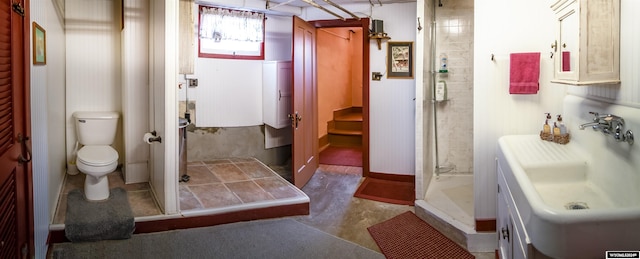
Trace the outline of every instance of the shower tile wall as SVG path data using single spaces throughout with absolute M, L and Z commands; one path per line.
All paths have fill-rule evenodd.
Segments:
M 438 103 L 437 107 L 438 147 L 440 166 L 455 166 L 454 173 L 473 173 L 473 44 L 474 35 L 473 28 L 474 0 L 445 1 L 442 7 L 436 7 L 436 50 L 434 58 L 438 59 L 441 53 L 447 54 L 449 71 L 447 74 L 438 74 L 436 81 L 442 80 L 446 81 L 449 101 Z M 436 67 L 440 65 L 438 60 Z

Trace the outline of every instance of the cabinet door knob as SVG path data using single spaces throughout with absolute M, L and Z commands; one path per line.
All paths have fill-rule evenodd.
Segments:
M 551 46 L 551 48 L 555 51 L 553 52 L 557 52 L 557 48 L 558 44 L 557 46 L 557 40 L 555 41 L 554 42 Z

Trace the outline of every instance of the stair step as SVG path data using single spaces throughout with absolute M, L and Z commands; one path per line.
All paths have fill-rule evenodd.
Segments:
M 331 146 L 355 147 L 361 147 L 362 145 L 362 137 L 359 135 L 348 135 L 332 134 L 328 134 L 328 136 L 329 142 Z
M 339 135 L 360 136 L 362 135 L 362 131 L 361 130 L 357 130 L 339 129 L 328 129 L 328 133 L 330 134 Z
M 362 131 L 362 122 L 360 121 L 333 121 L 328 123 L 328 130 L 336 129 L 337 130 L 341 130 Z
M 335 121 L 345 121 L 356 122 L 362 122 L 363 120 L 362 113 L 350 113 L 346 114 L 335 117 L 334 118 Z
M 344 115 L 351 114 L 362 114 L 362 107 L 348 107 L 350 108 L 346 108 L 338 110 L 334 110 L 333 112 L 333 116 L 334 118 L 338 118 Z

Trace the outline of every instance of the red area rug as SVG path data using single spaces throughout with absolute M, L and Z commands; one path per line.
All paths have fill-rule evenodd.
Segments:
M 450 258 L 463 259 L 475 257 L 463 248 L 443 235 L 434 228 L 424 221 L 416 216 L 413 212 L 408 211 L 388 220 L 372 226 L 368 228 L 370 234 L 380 248 L 386 258 L 435 258 L 433 259 Z
M 415 184 L 412 182 L 406 182 L 389 180 L 367 177 L 361 184 L 353 196 L 356 197 L 379 201 L 389 203 L 405 205 L 414 205 L 415 197 Z
M 362 167 L 362 153 L 361 148 L 355 147 L 341 147 L 329 146 L 319 153 L 320 161 L 319 159 L 320 164 L 335 165 Z

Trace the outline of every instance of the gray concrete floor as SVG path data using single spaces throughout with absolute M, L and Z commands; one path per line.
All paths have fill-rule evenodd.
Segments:
M 415 211 L 413 206 L 391 204 L 353 197 L 362 179 L 361 175 L 327 172 L 318 169 L 316 173 L 302 190 L 310 197 L 310 214 L 306 216 L 297 216 L 297 220 L 303 223 L 314 227 L 328 233 L 353 242 L 379 252 L 379 248 L 368 232 L 367 228 L 378 223 L 382 222 L 407 211 Z
M 379 248 L 368 232 L 367 228 L 378 223 L 385 221 L 407 211 L 415 212 L 414 206 L 398 205 L 352 197 L 360 183 L 363 179 L 360 174 L 345 173 L 349 167 L 341 168 L 331 167 L 331 171 L 326 171 L 327 167 L 321 167 L 302 190 L 310 197 L 310 215 L 300 216 L 293 217 L 298 221 L 328 233 L 376 251 L 380 252 Z M 478 258 L 495 258 L 494 253 L 472 253 Z

